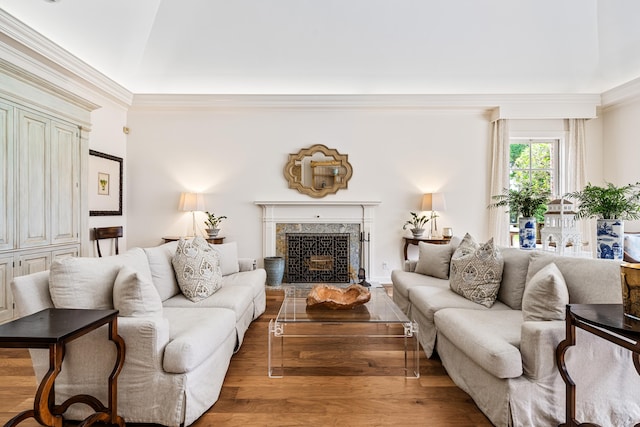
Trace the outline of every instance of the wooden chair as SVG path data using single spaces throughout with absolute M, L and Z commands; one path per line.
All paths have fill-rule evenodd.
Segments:
M 96 242 L 98 257 L 102 257 L 101 250 L 100 251 L 99 241 L 103 239 L 115 239 L 115 254 L 118 255 L 119 253 L 118 242 L 118 238 L 123 237 L 123 226 L 114 226 L 111 227 L 94 228 L 94 238 Z

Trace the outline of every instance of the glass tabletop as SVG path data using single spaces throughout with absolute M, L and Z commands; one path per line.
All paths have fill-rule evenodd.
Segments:
M 385 289 L 381 287 L 370 289 L 371 297 L 367 303 L 348 310 L 339 310 L 317 307 L 307 307 L 306 299 L 312 287 L 288 286 L 284 288 L 285 297 L 275 322 L 290 323 L 308 323 L 317 322 L 326 323 L 330 322 L 343 323 L 353 322 L 358 323 L 406 323 L 411 322 L 408 318 L 392 300 L 388 295 Z

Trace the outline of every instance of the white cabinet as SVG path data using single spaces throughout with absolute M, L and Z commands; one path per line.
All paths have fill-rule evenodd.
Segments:
M 13 302 L 9 286 L 13 277 L 48 270 L 53 260 L 71 256 L 78 256 L 80 251 L 80 142 L 79 127 L 44 113 L 38 112 L 21 105 L 0 101 L 0 275 L 0 322 L 13 318 Z

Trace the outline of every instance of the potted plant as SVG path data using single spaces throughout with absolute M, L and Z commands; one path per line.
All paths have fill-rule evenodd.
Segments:
M 542 216 L 550 199 L 550 193 L 547 191 L 535 189 L 530 185 L 520 189 L 512 189 L 504 188 L 502 194 L 492 196 L 492 199 L 496 201 L 488 206 L 490 208 L 503 207 L 507 207 L 509 212 L 517 216 L 519 224 L 519 240 L 521 249 L 535 249 L 536 246 L 537 216 Z
M 209 238 L 216 237 L 220 230 L 218 226 L 222 221 L 222 220 L 228 218 L 225 216 L 217 216 L 213 213 L 206 211 L 207 219 L 205 220 L 205 224 L 207 227 L 206 231 Z
M 407 227 L 411 227 L 411 232 L 415 238 L 422 236 L 424 232 L 424 227 L 429 220 L 425 215 L 420 215 L 414 212 L 410 212 L 411 218 L 410 220 L 407 220 L 403 226 L 403 230 L 407 228 Z
M 576 219 L 589 218 L 597 218 L 597 258 L 602 258 L 622 260 L 624 243 L 624 220 L 633 220 L 640 219 L 640 182 L 617 187 L 611 183 L 605 183 L 605 186 L 596 186 L 588 183 L 584 189 L 566 194 L 565 197 L 576 200 L 579 204 L 576 213 Z

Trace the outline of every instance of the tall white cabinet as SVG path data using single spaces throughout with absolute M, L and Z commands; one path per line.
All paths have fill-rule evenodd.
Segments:
M 83 177 L 86 173 L 85 160 L 88 156 L 87 126 L 83 119 L 89 118 L 89 111 L 82 105 L 54 95 L 35 86 L 19 82 L 9 89 L 14 89 L 15 93 L 0 84 L 0 323 L 11 319 L 15 316 L 10 286 L 11 280 L 18 276 L 47 270 L 53 261 L 61 258 L 80 255 L 82 243 L 88 239 L 88 230 L 83 230 L 86 226 L 88 214 L 85 210 Z M 74 116 L 82 118 L 74 122 Z

